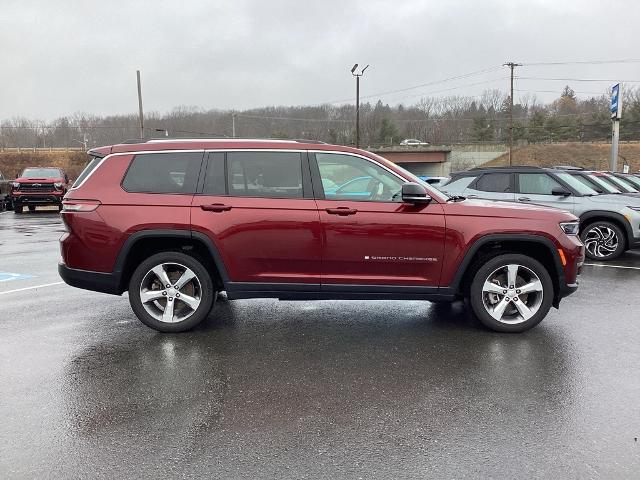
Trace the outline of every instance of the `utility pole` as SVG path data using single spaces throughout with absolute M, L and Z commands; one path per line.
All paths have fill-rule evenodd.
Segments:
M 232 138 L 236 138 L 236 125 L 235 127 L 236 112 L 232 113 Z
M 351 73 L 356 79 L 356 134 L 355 143 L 356 148 L 359 148 L 359 134 L 360 130 L 359 119 L 359 110 L 360 106 L 359 95 L 359 89 L 360 77 L 364 75 L 365 70 L 370 66 L 367 65 L 361 70 L 359 74 L 355 72 L 358 66 L 357 62 L 351 69 Z
M 137 89 L 138 93 L 139 115 L 140 140 L 144 139 L 144 127 L 143 106 L 142 101 L 141 84 L 140 71 L 138 70 L 136 71 L 137 77 Z
M 509 135 L 509 165 L 512 165 L 513 134 L 513 116 L 514 94 L 514 68 L 518 66 L 522 66 L 522 64 L 512 62 L 504 63 L 504 66 L 508 66 L 510 69 L 510 109 L 509 116 L 510 114 Z

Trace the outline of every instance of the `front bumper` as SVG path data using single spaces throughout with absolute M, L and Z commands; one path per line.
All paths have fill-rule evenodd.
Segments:
M 78 288 L 116 295 L 121 295 L 120 282 L 119 276 L 112 273 L 97 272 L 75 269 L 67 267 L 64 263 L 59 262 L 58 267 L 58 271 L 61 278 L 69 285 Z
M 13 204 L 17 206 L 26 205 L 60 205 L 62 202 L 63 194 L 51 193 L 31 193 L 27 194 L 14 194 L 11 196 Z

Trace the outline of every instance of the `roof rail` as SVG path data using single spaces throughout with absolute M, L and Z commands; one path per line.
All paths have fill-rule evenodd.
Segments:
M 291 142 L 311 144 L 326 144 L 326 142 L 310 139 L 297 139 L 275 138 L 236 137 L 216 136 L 209 136 L 205 137 L 198 137 L 194 138 L 180 137 L 163 137 L 139 139 L 128 139 L 121 142 L 121 144 L 139 144 L 148 143 L 177 142 L 194 142 L 212 140 L 237 141 L 243 141 L 286 142 Z
M 515 169 L 538 170 L 542 170 L 544 167 L 534 166 L 512 165 L 514 166 L 491 166 L 485 167 L 481 166 L 470 169 L 471 171 L 486 170 L 502 170 Z

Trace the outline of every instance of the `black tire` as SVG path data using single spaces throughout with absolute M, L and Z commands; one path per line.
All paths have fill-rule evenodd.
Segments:
M 17 214 L 21 214 L 23 211 L 23 207 L 21 206 L 15 206 L 14 204 L 14 213 Z
M 28 208 L 28 209 L 30 212 L 34 212 L 36 209 L 37 208 L 33 205 L 29 205 Z
M 500 332 L 518 333 L 523 332 L 537 325 L 547 314 L 553 303 L 554 291 L 553 283 L 547 269 L 537 260 L 522 254 L 504 254 L 492 258 L 477 270 L 471 283 L 469 303 L 476 317 L 488 328 Z M 531 318 L 519 320 L 515 318 L 511 320 L 504 316 L 502 321 L 495 318 L 489 313 L 488 308 L 485 304 L 485 295 L 496 295 L 482 292 L 486 281 L 494 274 L 500 275 L 502 271 L 506 275 L 507 265 L 517 265 L 525 269 L 518 268 L 518 278 L 512 290 L 509 285 L 504 285 L 507 295 L 497 294 L 496 299 L 513 298 L 508 296 L 518 291 L 517 300 L 508 302 L 505 312 L 512 311 L 517 318 L 519 314 L 518 301 L 528 307 L 535 303 L 537 309 Z M 537 276 L 541 284 L 541 293 L 533 292 L 529 294 L 519 294 L 518 286 L 528 281 L 522 277 L 529 277 L 532 272 Z
M 135 270 L 130 280 L 129 287 L 129 299 L 131 307 L 138 318 L 146 325 L 160 332 L 182 332 L 192 329 L 207 317 L 213 305 L 216 294 L 210 274 L 198 259 L 180 252 L 164 252 L 153 255 L 142 262 Z M 198 289 L 200 300 L 198 307 L 185 319 L 170 324 L 157 319 L 144 308 L 140 295 L 141 287 L 151 269 L 161 264 L 177 264 L 191 269 L 195 274 L 200 285 Z M 169 296 L 157 299 L 161 303 L 167 304 Z M 149 308 L 155 310 L 156 304 L 152 303 Z M 177 281 L 177 278 L 170 278 L 171 282 Z M 177 294 L 174 305 L 178 304 Z
M 615 259 L 622 255 L 626 249 L 626 239 L 625 234 L 619 226 L 613 223 L 605 221 L 595 221 L 584 226 L 580 235 L 581 240 L 585 245 L 585 253 L 587 258 L 600 261 L 610 261 Z M 612 248 L 614 244 L 616 248 Z
M 59 205 L 58 206 L 58 210 L 60 213 L 63 209 L 63 205 L 61 204 Z

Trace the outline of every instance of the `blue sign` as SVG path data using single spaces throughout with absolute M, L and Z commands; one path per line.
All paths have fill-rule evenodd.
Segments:
M 611 105 L 610 109 L 611 113 L 611 118 L 619 119 L 621 115 L 620 100 L 620 84 L 616 84 L 616 85 L 612 87 Z

